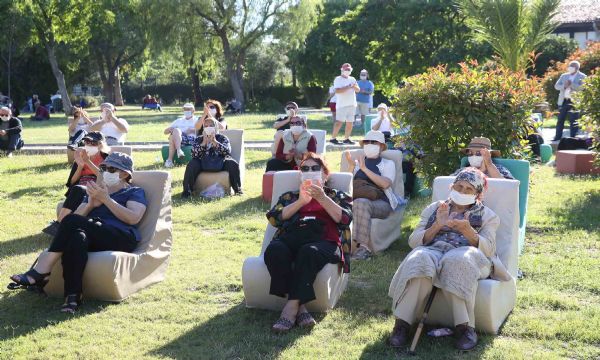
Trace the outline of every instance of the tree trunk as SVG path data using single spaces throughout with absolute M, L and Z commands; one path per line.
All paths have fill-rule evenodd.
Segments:
M 292 78 L 292 84 L 293 88 L 297 88 L 297 79 L 296 66 L 294 63 L 291 68 Z
M 117 106 L 123 106 L 124 104 L 121 87 L 120 80 L 121 82 L 120 75 L 120 68 L 118 65 L 115 70 L 114 83 L 113 89 L 114 91 L 114 105 Z
M 66 115 L 70 115 L 72 112 L 72 106 L 67 89 L 63 72 L 60 70 L 55 53 L 53 43 L 46 43 L 45 45 L 48 55 L 48 59 L 50 63 L 53 74 L 55 76 L 61 97 L 62 97 L 63 109 Z
M 193 93 L 195 106 L 197 107 L 201 106 L 203 102 L 201 90 L 200 85 L 199 73 L 197 68 L 194 64 L 194 60 L 193 57 L 190 59 L 188 71 L 190 76 L 192 80 Z

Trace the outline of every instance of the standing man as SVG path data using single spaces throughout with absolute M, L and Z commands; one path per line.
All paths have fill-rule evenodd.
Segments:
M 12 116 L 12 112 L 10 108 L 6 107 L 0 107 L 0 150 L 4 151 L 8 157 L 12 157 L 12 152 L 21 148 L 24 144 L 21 138 L 22 125 L 20 120 L 16 117 Z
M 115 114 L 116 110 L 113 104 L 109 103 L 102 103 L 100 106 L 101 112 L 100 119 L 95 122 L 91 125 L 90 131 L 100 131 L 105 137 L 106 141 L 109 146 L 118 145 L 123 145 L 129 129 L 129 126 L 126 120 L 122 118 L 118 118 Z
M 560 91 L 558 100 L 559 110 L 560 110 L 556 127 L 556 133 L 553 141 L 559 141 L 562 137 L 565 122 L 567 115 L 569 115 L 570 129 L 570 137 L 576 137 L 578 130 L 578 125 L 577 120 L 579 116 L 579 112 L 574 107 L 571 98 L 574 91 L 578 91 L 584 80 L 587 76 L 579 71 L 580 67 L 580 63 L 577 61 L 572 61 L 569 65 L 567 73 L 562 74 L 555 85 L 555 89 Z
M 361 123 L 365 122 L 365 118 L 370 112 L 374 90 L 374 85 L 368 78 L 368 73 L 366 69 L 362 69 L 360 73 L 360 79 L 358 83 L 360 89 L 358 93 L 356 93 L 357 109 L 357 114 L 360 115 Z
M 352 68 L 349 63 L 344 63 L 341 68 L 341 75 L 335 78 L 333 87 L 335 88 L 336 100 L 336 115 L 333 130 L 332 139 L 329 141 L 334 144 L 341 144 L 336 138 L 344 122 L 346 123 L 345 130 L 345 139 L 342 143 L 351 145 L 356 144 L 350 140 L 357 105 L 356 96 L 355 94 L 360 91 L 360 89 L 355 78 L 351 77 Z

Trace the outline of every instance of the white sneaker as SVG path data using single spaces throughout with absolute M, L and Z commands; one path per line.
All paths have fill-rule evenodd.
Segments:
M 184 158 L 185 156 L 185 154 L 182 149 L 177 149 L 177 156 L 180 158 Z
M 168 168 L 173 168 L 174 166 L 173 162 L 170 160 L 166 160 L 164 164 L 165 167 Z

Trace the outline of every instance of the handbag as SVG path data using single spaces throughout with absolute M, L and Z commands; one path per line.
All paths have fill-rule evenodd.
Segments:
M 296 251 L 305 244 L 311 243 L 323 240 L 324 229 L 324 225 L 322 221 L 317 219 L 312 218 L 308 219 L 304 218 L 305 219 L 300 219 L 287 226 L 284 233 L 280 236 L 278 240 L 284 242 L 291 250 Z
M 216 155 L 207 155 L 202 158 L 201 161 L 202 166 L 202 170 L 208 172 L 218 172 L 223 170 L 224 164 L 224 157 Z
M 381 199 L 386 199 L 386 196 L 382 189 L 381 189 L 375 185 L 368 181 L 363 179 L 353 179 L 353 198 L 363 198 L 374 201 Z

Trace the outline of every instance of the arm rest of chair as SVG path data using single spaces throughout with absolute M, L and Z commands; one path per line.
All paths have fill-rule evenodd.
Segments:
M 514 279 L 510 281 L 500 281 L 489 279 L 479 280 L 475 303 L 475 317 L 477 330 L 489 334 L 497 334 L 501 326 L 507 317 L 514 308 L 516 301 L 516 282 Z

